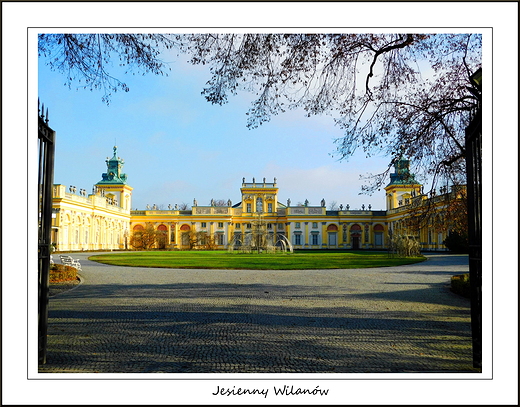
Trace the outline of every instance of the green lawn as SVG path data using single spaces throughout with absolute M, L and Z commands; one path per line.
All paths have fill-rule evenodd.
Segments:
M 131 252 L 115 253 L 92 256 L 88 259 L 101 263 L 122 266 L 171 268 L 217 269 L 239 269 L 272 270 L 325 269 L 343 269 L 394 266 L 415 263 L 425 260 L 425 257 L 402 258 L 389 256 L 387 252 L 375 252 L 301 251 L 290 254 L 269 254 L 265 253 L 257 254 L 230 253 L 226 251 L 146 251 L 142 252 Z

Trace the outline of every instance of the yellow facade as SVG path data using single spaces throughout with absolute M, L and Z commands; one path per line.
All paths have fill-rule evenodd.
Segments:
M 77 195 L 71 186 L 68 192 L 64 185 L 54 185 L 53 192 L 53 219 L 52 240 L 56 245 L 57 250 L 64 251 L 99 250 L 118 250 L 128 248 L 128 240 L 130 229 L 130 207 L 125 207 L 112 203 L 100 192 L 88 195 Z M 122 191 L 117 191 L 125 195 L 131 195 L 131 188 L 127 187 Z M 132 200 L 129 196 L 128 202 Z
M 422 194 L 422 188 L 408 171 L 409 161 L 401 159 L 397 162 L 389 184 L 385 187 L 387 207 L 385 211 L 374 211 L 370 209 L 351 210 L 347 207 L 339 210 L 327 210 L 324 201 L 318 206 L 284 204 L 278 201 L 278 187 L 276 182 L 242 180 L 241 201 L 235 204 L 229 201 L 223 206 L 209 205 L 200 207 L 195 200 L 191 209 L 183 210 L 174 209 L 162 210 L 155 209 L 131 210 L 132 188 L 126 184 L 126 175 L 120 172 L 123 162 L 117 155 L 114 146 L 114 157 L 107 159 L 107 171 L 88 196 L 83 189 L 78 195 L 74 187 L 54 185 L 54 208 L 53 239 L 59 251 L 84 250 L 133 250 L 132 235 L 147 228 L 160 233 L 161 238 L 156 240 L 151 248 L 175 250 L 196 249 L 227 249 L 235 238 L 247 236 L 261 220 L 265 226 L 267 233 L 287 239 L 295 249 L 384 250 L 388 248 L 392 234 L 402 234 L 419 239 L 422 250 L 446 250 L 443 242 L 449 232 L 449 227 L 446 223 L 445 213 L 448 208 L 447 202 L 457 198 L 456 193 L 445 191 L 441 195 L 429 198 Z M 412 222 L 425 207 L 430 213 L 426 222 Z
M 107 172 L 102 174 L 102 180 L 95 184 L 90 194 L 84 189 L 78 189 L 74 186 L 69 186 L 68 191 L 64 185 L 56 184 L 53 188 L 53 219 L 52 240 L 57 251 L 102 250 L 116 250 L 129 249 L 128 244 L 130 233 L 130 226 L 132 194 L 132 189 L 126 182 L 126 174 L 121 173 L 124 162 L 121 158 L 117 157 L 117 147 L 114 147 L 114 154 L 112 158 L 106 160 Z

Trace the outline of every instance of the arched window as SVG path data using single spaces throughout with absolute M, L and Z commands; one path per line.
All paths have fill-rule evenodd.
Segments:
M 139 231 L 144 230 L 144 227 L 141 225 L 135 225 L 133 228 L 134 233 L 135 231 Z
M 262 198 L 260 197 L 258 197 L 256 201 L 256 212 L 263 212 Z
M 337 231 L 338 229 L 337 225 L 333 224 L 331 224 L 327 227 L 327 231 Z

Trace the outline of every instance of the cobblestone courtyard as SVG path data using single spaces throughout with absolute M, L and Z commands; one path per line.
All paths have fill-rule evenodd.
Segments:
M 39 367 L 39 372 L 124 373 L 301 373 L 472 372 L 470 301 L 449 291 L 450 276 L 468 271 L 467 256 L 437 254 L 429 255 L 427 261 L 413 265 L 387 268 L 337 270 L 277 271 L 223 270 L 192 270 L 116 267 L 87 261 L 88 253 L 76 253 L 82 264 L 82 283 L 72 290 L 58 294 L 50 300 L 47 364 Z

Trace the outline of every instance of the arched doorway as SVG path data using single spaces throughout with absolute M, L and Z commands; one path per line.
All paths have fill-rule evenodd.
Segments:
M 165 249 L 168 241 L 168 228 L 166 225 L 162 224 L 157 227 L 158 234 L 157 232 L 157 245 L 159 249 Z
M 190 226 L 186 224 L 184 224 L 180 227 L 181 235 L 181 242 L 182 246 L 190 246 Z
M 143 250 L 145 249 L 144 238 L 143 240 L 144 229 L 143 225 L 137 224 L 132 229 L 132 234 L 130 238 L 130 244 L 133 249 L 138 250 Z
M 362 229 L 360 225 L 356 224 L 354 224 L 350 229 L 351 239 L 352 249 L 357 250 L 361 249 L 360 248 L 361 236 Z

